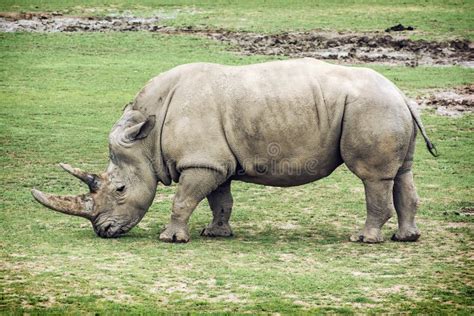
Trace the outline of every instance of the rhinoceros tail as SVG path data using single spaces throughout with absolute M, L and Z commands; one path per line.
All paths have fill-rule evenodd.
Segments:
M 405 97 L 405 102 L 413 118 L 425 141 L 428 150 L 432 156 L 437 157 L 439 156 L 438 152 L 435 146 L 430 140 L 427 135 L 426 131 L 422 123 L 421 118 L 416 108 L 416 103 L 412 101 Z

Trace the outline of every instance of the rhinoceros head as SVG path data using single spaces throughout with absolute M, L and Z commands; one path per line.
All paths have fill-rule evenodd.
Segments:
M 46 207 L 62 213 L 83 217 L 90 220 L 97 235 L 104 238 L 120 236 L 128 231 L 140 221 L 150 206 L 156 193 L 157 182 L 152 163 L 153 152 L 155 143 L 151 134 L 155 124 L 155 116 L 146 117 L 140 112 L 132 110 L 127 110 L 113 128 L 109 136 L 109 150 L 110 158 L 108 166 L 105 172 L 101 174 L 91 174 L 65 164 L 59 164 L 65 171 L 78 178 L 88 185 L 90 193 L 74 196 L 60 196 L 48 194 L 33 189 L 32 193 L 35 199 Z

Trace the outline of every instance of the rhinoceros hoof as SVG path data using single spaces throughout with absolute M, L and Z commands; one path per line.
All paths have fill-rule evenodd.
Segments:
M 412 231 L 408 231 L 402 232 L 404 231 L 399 231 L 392 236 L 392 241 L 403 242 L 416 242 L 419 238 L 421 235 L 420 233 L 417 229 Z
M 350 237 L 350 241 L 354 242 L 373 243 L 379 243 L 383 242 L 383 238 L 379 230 L 376 232 L 364 232 L 357 234 L 353 235 Z
M 220 226 L 216 225 L 210 225 L 202 230 L 201 235 L 201 236 L 210 237 L 229 237 L 233 236 L 233 233 L 229 224 L 224 224 Z
M 168 225 L 164 231 L 160 234 L 159 239 L 162 241 L 166 242 L 181 243 L 185 243 L 189 241 L 190 237 L 187 227 L 183 227 L 175 225 Z

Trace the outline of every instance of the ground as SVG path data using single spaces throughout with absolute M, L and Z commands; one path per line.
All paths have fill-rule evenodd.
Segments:
M 421 112 L 424 123 L 442 156 L 435 159 L 428 154 L 420 138 L 418 142 L 414 171 L 421 201 L 418 218 L 422 236 L 418 243 L 397 243 L 389 241 L 375 246 L 348 242 L 348 238 L 363 224 L 365 217 L 364 193 L 360 181 L 343 166 L 329 177 L 308 185 L 285 189 L 234 183 L 233 239 L 207 239 L 198 235 L 211 219 L 210 207 L 203 201 L 190 220 L 192 242 L 178 245 L 159 242 L 158 236 L 169 217 L 172 197 L 176 187 L 159 186 L 155 202 L 141 223 L 122 239 L 101 239 L 95 236 L 88 222 L 48 211 L 32 200 L 30 189 L 34 187 L 49 192 L 69 195 L 86 189 L 56 166 L 59 161 L 98 172 L 107 164 L 107 135 L 114 122 L 120 117 L 121 109 L 151 77 L 176 65 L 197 61 L 208 61 L 229 64 L 245 64 L 288 57 L 282 54 L 243 54 L 238 45 L 220 41 L 206 35 L 184 32 L 183 27 L 248 31 L 259 34 L 318 30 L 374 33 L 399 23 L 415 26 L 415 33 L 405 32 L 398 36 L 431 41 L 472 40 L 472 2 L 454 1 L 406 1 L 389 5 L 381 1 L 364 1 L 357 4 L 339 5 L 323 1 L 314 8 L 308 1 L 294 6 L 282 2 L 258 5 L 251 2 L 196 2 L 180 5 L 164 1 L 141 1 L 140 5 L 122 1 L 95 1 L 79 7 L 68 1 L 43 1 L 39 6 L 33 1 L 1 1 L 0 10 L 4 12 L 58 11 L 76 16 L 118 14 L 149 16 L 155 14 L 168 17 L 159 23 L 180 32 L 0 33 L 0 125 L 0 180 L 0 311 L 6 313 L 80 313 L 145 312 L 332 313 L 413 313 L 472 314 L 474 307 L 473 225 L 474 195 L 473 114 L 452 117 L 440 116 L 431 106 Z M 386 75 L 411 97 L 416 98 L 473 85 L 474 70 L 467 65 L 411 65 L 374 62 L 365 65 Z M 397 226 L 393 217 L 383 230 L 387 241 Z M 348 63 L 352 60 L 333 60 L 339 63 Z

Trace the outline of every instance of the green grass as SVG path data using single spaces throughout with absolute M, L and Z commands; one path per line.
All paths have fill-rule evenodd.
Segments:
M 424 236 L 418 244 L 359 245 L 347 242 L 347 237 L 363 224 L 364 216 L 363 190 L 358 180 L 345 168 L 340 168 L 329 178 L 309 185 L 289 189 L 271 188 L 235 183 L 233 191 L 236 202 L 233 223 L 236 238 L 211 240 L 199 237 L 199 231 L 211 218 L 205 202 L 196 211 L 191 221 L 192 243 L 184 245 L 161 244 L 156 238 L 168 218 L 174 188 L 159 188 L 155 203 L 141 223 L 125 237 L 117 240 L 103 240 L 94 236 L 89 224 L 80 219 L 67 217 L 47 211 L 32 201 L 29 191 L 32 186 L 58 193 L 73 193 L 84 189 L 54 166 L 62 160 L 92 170 L 102 170 L 107 163 L 107 132 L 120 115 L 121 108 L 149 78 L 178 64 L 195 61 L 209 61 L 230 64 L 243 64 L 266 60 L 270 57 L 241 57 L 225 51 L 225 46 L 196 37 L 174 37 L 140 33 L 128 34 L 100 34 L 0 35 L 1 56 L 0 117 L 0 157 L 2 194 L 0 198 L 0 307 L 2 311 L 37 313 L 47 310 L 54 313 L 75 312 L 208 312 L 231 311 L 256 313 L 299 312 L 359 313 L 363 312 L 472 313 L 473 280 L 471 254 L 473 249 L 472 218 L 456 214 L 461 207 L 472 207 L 473 160 L 472 115 L 454 120 L 425 113 L 424 121 L 443 155 L 435 161 L 420 145 L 417 154 L 415 172 L 419 193 L 422 198 L 419 221 Z M 418 27 L 414 37 L 437 38 L 472 37 L 472 2 L 407 2 L 390 4 L 380 1 L 334 3 L 329 1 L 288 3 L 284 2 L 260 2 L 257 10 L 252 2 L 187 2 L 143 1 L 124 4 L 120 1 L 90 1 L 80 6 L 71 1 L 2 1 L 0 10 L 69 10 L 73 13 L 100 14 L 130 9 L 139 14 L 157 13 L 176 17 L 165 22 L 171 25 L 188 25 L 268 32 L 321 28 L 341 30 L 375 31 L 400 22 Z M 416 68 L 374 66 L 412 96 L 427 90 L 473 83 L 474 72 L 463 67 Z M 385 229 L 387 239 L 396 227 L 393 219 Z
M 278 32 L 292 30 L 324 29 L 329 30 L 362 31 L 383 31 L 387 28 L 399 23 L 415 26 L 416 31 L 409 33 L 410 37 L 443 39 L 457 37 L 473 38 L 473 21 L 474 1 L 450 0 L 452 1 L 441 0 L 421 1 L 417 0 L 389 1 L 382 0 L 342 1 L 323 0 L 317 1 L 207 1 L 135 0 L 131 1 L 115 0 L 92 0 L 79 2 L 71 0 L 41 1 L 34 0 L 3 0 L 0 4 L 0 11 L 25 11 L 68 10 L 72 13 L 89 14 L 108 14 L 130 10 L 136 14 L 143 15 L 157 14 L 169 18 L 165 23 L 176 26 L 185 26 L 190 25 L 201 27 L 221 28 L 261 32 Z
M 33 187 L 56 193 L 77 193 L 85 189 L 75 180 L 55 166 L 61 160 L 90 170 L 101 171 L 107 163 L 107 134 L 113 123 L 119 118 L 122 108 L 151 77 L 176 65 L 196 61 L 210 61 L 231 64 L 244 64 L 268 60 L 268 57 L 243 57 L 227 51 L 225 46 L 204 39 L 184 36 L 166 36 L 139 32 L 124 34 L 0 34 L 0 127 L 1 196 L 0 202 L 0 312 L 39 313 L 97 312 L 102 313 L 129 312 L 140 313 L 171 312 L 314 313 L 384 313 L 401 312 L 414 313 L 473 314 L 473 221 L 471 217 L 456 215 L 460 207 L 473 206 L 473 116 L 451 119 L 423 113 L 424 122 L 442 155 L 437 160 L 430 157 L 420 140 L 415 161 L 415 175 L 421 200 L 418 221 L 423 234 L 420 243 L 387 243 L 376 245 L 348 243 L 348 236 L 363 224 L 365 217 L 364 195 L 361 183 L 343 166 L 328 178 L 305 186 L 283 189 L 236 183 L 233 187 L 235 203 L 232 221 L 235 237 L 231 239 L 206 239 L 199 236 L 200 231 L 210 220 L 211 215 L 206 202 L 201 204 L 191 219 L 192 242 L 185 244 L 166 244 L 158 241 L 158 235 L 168 219 L 174 187 L 159 187 L 155 203 L 141 223 L 122 239 L 106 240 L 96 237 L 87 221 L 48 211 L 33 200 L 29 191 Z M 473 82 L 473 70 L 458 67 L 414 68 L 380 66 L 375 68 L 413 95 L 429 89 Z M 387 240 L 396 228 L 396 220 L 392 219 L 385 227 L 384 233 Z

